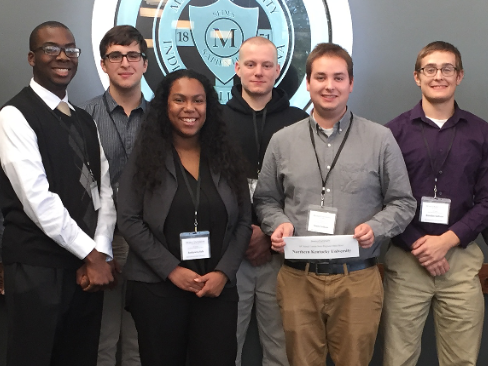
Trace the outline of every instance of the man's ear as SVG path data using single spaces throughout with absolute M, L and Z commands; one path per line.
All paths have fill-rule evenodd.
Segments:
M 420 82 L 419 73 L 416 71 L 413 72 L 414 79 L 418 87 L 419 86 L 420 88 Z
M 464 70 L 461 70 L 457 72 L 456 83 L 456 85 L 460 85 L 460 84 L 464 77 Z
M 144 68 L 143 74 L 144 73 L 147 71 L 148 63 L 148 59 L 147 58 L 145 59 L 144 60 L 143 66 Z
M 101 67 L 104 72 L 107 73 L 106 67 L 105 64 L 105 59 L 101 59 L 100 62 Z
M 35 53 L 33 51 L 29 51 L 28 54 L 28 62 L 32 67 L 35 66 Z

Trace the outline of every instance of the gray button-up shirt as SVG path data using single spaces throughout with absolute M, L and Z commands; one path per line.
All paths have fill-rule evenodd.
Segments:
M 114 189 L 118 186 L 118 181 L 123 170 L 132 151 L 147 105 L 146 100 L 142 97 L 140 105 L 135 109 L 131 111 L 130 117 L 125 114 L 123 107 L 119 106 L 112 97 L 108 89 L 105 93 L 92 99 L 81 106 L 84 109 L 90 114 L 95 121 L 99 131 L 101 143 L 109 163 L 110 169 L 111 184 Z
M 363 223 L 369 224 L 375 234 L 375 241 L 372 247 L 367 249 L 360 248 L 360 258 L 364 259 L 379 256 L 381 242 L 401 233 L 413 218 L 416 207 L 416 202 L 412 195 L 407 172 L 400 149 L 390 131 L 383 126 L 354 115 L 351 130 L 348 138 L 334 168 L 330 173 L 326 186 L 324 206 L 338 208 L 335 235 L 352 235 L 356 226 Z M 322 181 L 310 136 L 310 125 L 314 134 L 317 153 L 324 177 L 328 171 L 350 124 L 351 114 L 349 110 L 335 126 L 332 135 L 328 138 L 311 116 L 276 133 L 272 138 L 265 155 L 254 198 L 255 207 L 263 231 L 270 236 L 281 223 L 289 222 L 293 224 L 296 236 L 320 235 L 307 231 L 307 218 L 310 205 L 320 205 L 321 201 Z

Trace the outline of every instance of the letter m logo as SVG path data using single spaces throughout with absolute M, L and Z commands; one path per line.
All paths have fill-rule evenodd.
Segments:
M 230 43 L 228 47 L 235 48 L 236 48 L 235 43 L 235 33 L 236 29 L 231 29 L 228 31 L 221 30 L 218 28 L 214 28 L 213 32 L 213 36 L 214 42 L 213 48 L 218 48 L 219 46 L 225 49 L 229 41 Z M 220 46 L 219 44 L 218 40 L 219 42 L 220 40 Z

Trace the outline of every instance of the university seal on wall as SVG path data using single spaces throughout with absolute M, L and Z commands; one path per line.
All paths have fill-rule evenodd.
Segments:
M 142 82 L 143 92 L 147 99 L 151 99 L 159 81 L 169 72 L 182 68 L 190 68 L 206 75 L 214 84 L 221 103 L 226 103 L 229 98 L 232 86 L 239 81 L 234 71 L 234 64 L 238 57 L 238 50 L 243 41 L 254 36 L 266 37 L 274 43 L 278 50 L 278 60 L 282 71 L 275 84 L 289 93 L 291 105 L 306 109 L 310 103 L 305 84 L 305 62 L 308 55 L 316 44 L 322 42 L 336 42 L 352 53 L 352 27 L 348 0 L 162 0 L 95 0 L 93 14 L 92 35 L 95 63 L 99 65 L 98 45 L 105 32 L 115 25 L 129 24 L 135 26 L 141 32 L 148 42 L 148 52 L 149 66 Z M 108 80 L 100 67 L 99 73 L 103 86 L 108 87 Z

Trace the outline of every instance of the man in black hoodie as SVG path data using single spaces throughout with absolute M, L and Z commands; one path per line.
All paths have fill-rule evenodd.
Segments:
M 283 90 L 274 88 L 274 84 L 280 73 L 280 66 L 277 60 L 277 49 L 272 42 L 262 37 L 253 37 L 244 42 L 239 51 L 239 58 L 235 66 L 236 74 L 241 78 L 241 85 L 237 85 L 232 88 L 232 98 L 224 108 L 224 117 L 228 124 L 231 137 L 239 143 L 249 164 L 246 168 L 251 196 L 254 192 L 265 151 L 273 134 L 282 128 L 308 117 L 307 113 L 301 109 L 290 106 L 288 97 Z M 252 306 L 256 303 L 256 313 L 263 354 L 262 365 L 288 365 L 281 317 L 276 298 L 276 277 L 283 260 L 280 254 L 271 254 L 271 245 L 270 238 L 262 232 L 258 225 L 255 213 L 253 211 L 253 233 L 246 256 L 237 273 L 237 284 L 239 295 L 239 308 L 237 336 L 238 350 L 236 366 L 240 366 L 242 350 L 251 316 Z

